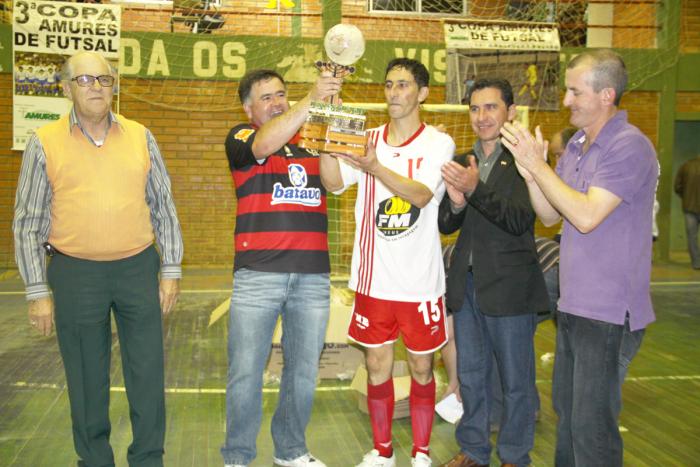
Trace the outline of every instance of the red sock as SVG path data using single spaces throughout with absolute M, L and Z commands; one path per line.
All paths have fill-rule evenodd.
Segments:
M 425 385 L 421 385 L 414 379 L 411 380 L 411 386 L 409 400 L 413 439 L 413 443 L 412 456 L 415 457 L 416 453 L 419 452 L 429 455 L 429 444 L 434 415 L 435 399 L 436 392 L 434 377 L 430 382 Z
M 382 457 L 391 457 L 393 453 L 391 428 L 394 409 L 394 388 L 393 379 L 391 378 L 384 383 L 377 385 L 371 385 L 368 381 L 367 389 L 368 395 L 367 400 L 374 441 L 374 447 Z

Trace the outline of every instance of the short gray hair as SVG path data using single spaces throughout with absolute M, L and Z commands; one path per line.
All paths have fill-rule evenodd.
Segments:
M 614 106 L 618 106 L 623 94 L 627 87 L 628 77 L 627 71 L 623 60 L 621 56 L 613 51 L 608 49 L 597 49 L 599 50 L 587 51 L 573 58 L 567 66 L 567 69 L 572 69 L 578 66 L 585 66 L 589 65 L 592 73 L 590 84 L 594 91 L 599 92 L 605 88 L 613 88 L 615 92 Z

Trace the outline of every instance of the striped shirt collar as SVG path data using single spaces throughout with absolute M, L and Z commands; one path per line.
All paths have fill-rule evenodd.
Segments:
M 69 115 L 69 133 L 71 133 L 74 126 L 77 126 L 81 131 L 88 139 L 91 143 L 96 144 L 92 137 L 85 132 L 79 120 L 74 106 L 73 106 Z M 117 117 L 116 114 L 111 111 L 109 111 L 108 129 L 107 134 L 111 128 L 112 123 L 116 123 L 118 128 L 123 131 L 123 126 Z

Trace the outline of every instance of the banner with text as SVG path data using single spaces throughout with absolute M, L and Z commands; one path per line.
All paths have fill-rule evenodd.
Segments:
M 60 87 L 60 69 L 66 57 L 80 51 L 92 51 L 102 54 L 117 70 L 120 46 L 121 13 L 119 5 L 108 5 L 46 1 L 17 0 L 14 4 L 13 15 L 13 149 L 22 150 L 34 130 L 68 112 L 71 107 L 70 101 L 64 97 Z
M 444 25 L 446 49 L 486 49 L 490 50 L 559 51 L 561 47 L 557 25 L 553 23 L 497 22 L 493 21 L 454 21 L 446 20 Z
M 277 70 L 288 82 L 313 82 L 319 74 L 314 64 L 318 60 L 325 60 L 322 40 L 315 38 L 259 36 L 236 36 L 133 32 L 123 31 L 121 41 L 122 65 L 121 72 L 123 76 L 146 78 L 187 80 L 239 80 L 247 71 L 259 68 L 269 68 Z M 443 44 L 390 41 L 368 41 L 365 49 L 373 52 L 365 54 L 355 65 L 356 71 L 348 80 L 352 82 L 383 83 L 386 64 L 392 59 L 398 57 L 416 58 L 425 64 L 431 74 L 431 83 L 444 85 L 446 66 Z
M 237 81 L 249 70 L 260 68 L 272 68 L 281 73 L 288 82 L 312 82 L 318 74 L 314 62 L 325 59 L 322 40 L 317 38 L 265 36 L 236 36 L 130 31 L 121 31 L 118 42 L 121 59 L 119 72 L 122 77 L 135 77 L 148 79 L 201 80 L 227 80 Z M 403 57 L 419 59 L 429 70 L 432 84 L 443 85 L 446 80 L 446 52 L 442 43 L 395 41 L 367 41 L 366 49 L 370 51 L 356 65 L 356 71 L 348 81 L 366 83 L 383 83 L 386 64 L 393 58 Z M 12 57 L 12 26 L 0 23 L 0 66 L 6 65 L 0 72 L 10 72 Z M 25 42 L 38 43 L 39 39 L 22 30 L 15 40 L 20 44 Z M 117 42 L 90 41 L 90 45 L 101 50 L 106 47 L 113 51 Z M 26 46 L 16 45 L 16 50 L 24 50 Z M 44 2 L 54 4 L 59 2 Z
M 540 110 L 558 110 L 559 58 L 560 44 L 558 30 L 555 24 L 540 23 L 479 21 L 444 21 L 445 42 L 447 51 L 447 71 L 446 94 L 447 104 L 467 103 L 469 89 L 477 79 L 486 77 L 507 79 L 512 85 L 516 104 Z

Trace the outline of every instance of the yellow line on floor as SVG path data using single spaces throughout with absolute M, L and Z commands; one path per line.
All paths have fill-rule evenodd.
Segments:
M 700 284 L 700 282 L 698 281 L 653 281 L 649 283 L 652 287 L 665 286 L 677 286 L 692 285 L 696 285 Z
M 188 289 L 179 291 L 182 294 L 199 294 L 222 293 L 226 293 L 230 294 L 232 289 L 227 289 Z M 20 290 L 15 291 L 0 291 L 0 295 L 24 295 L 26 291 Z
M 16 270 L 7 270 L 5 271 L 0 273 L 0 281 L 5 280 L 9 280 L 14 279 L 19 277 L 18 271 Z

